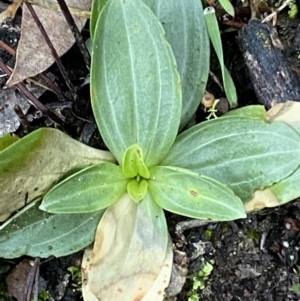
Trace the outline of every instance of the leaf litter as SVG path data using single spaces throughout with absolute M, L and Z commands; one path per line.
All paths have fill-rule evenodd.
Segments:
M 55 61 L 52 55 L 51 51 L 26 5 L 23 5 L 23 10 L 21 30 L 21 36 L 17 50 L 16 64 L 13 72 L 7 83 L 9 87 L 29 77 L 35 76 L 50 67 Z M 64 54 L 71 48 L 75 41 L 71 31 L 62 13 L 50 10 L 42 7 L 34 6 L 34 9 L 38 17 L 46 31 L 51 41 L 59 56 Z M 66 2 L 68 6 L 78 7 L 83 10 L 89 10 L 91 5 L 91 0 L 67 0 Z M 74 17 L 74 20 L 80 31 L 82 30 L 86 22 L 86 19 L 81 17 Z

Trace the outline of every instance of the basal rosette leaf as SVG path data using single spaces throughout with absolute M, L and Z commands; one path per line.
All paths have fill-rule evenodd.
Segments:
M 115 162 L 114 157 L 108 152 L 98 150 L 87 146 L 69 137 L 60 131 L 48 128 L 42 128 L 33 132 L 21 139 L 15 142 L 0 153 L 0 185 L 1 189 L 0 210 L 0 221 L 4 221 L 11 214 L 36 199 L 41 197 L 63 177 L 66 173 L 105 161 Z
M 177 214 L 199 219 L 208 219 L 216 221 L 224 221 L 237 219 L 246 217 L 242 201 L 229 189 L 224 185 L 212 179 L 184 169 L 173 167 L 160 166 L 150 169 L 151 178 L 148 182 L 149 187 L 149 191 L 155 201 L 158 205 L 166 210 Z
M 226 117 L 209 121 L 193 127 L 179 135 L 175 143 L 167 156 L 161 164 L 186 168 L 198 173 L 211 177 L 227 185 L 245 202 L 250 200 L 255 190 L 264 188 L 278 182 L 292 174 L 298 167 L 300 163 L 300 139 L 298 133 L 292 128 L 280 122 L 269 124 L 257 118 L 253 119 L 240 117 Z
M 125 194 L 128 181 L 123 175 L 120 167 L 111 163 L 103 163 L 85 169 L 65 179 L 48 192 L 45 196 L 39 208 L 51 213 L 75 213 L 92 212 L 104 209 L 118 200 Z
M 197 0 L 167 0 L 143 0 L 150 7 L 161 23 L 165 31 L 167 40 L 170 44 L 174 53 L 176 59 L 178 71 L 182 81 L 182 109 L 180 127 L 182 128 L 191 118 L 195 112 L 203 95 L 204 95 L 209 72 L 210 48 L 206 25 L 203 15 L 203 9 L 201 1 Z
M 90 29 L 91 37 L 92 41 L 94 39 L 95 31 L 96 24 L 100 15 L 101 11 L 104 6 L 109 0 L 92 0 L 91 14 L 90 21 Z
M 90 213 L 72 214 L 66 214 L 62 215 L 50 214 L 39 209 L 37 204 L 20 215 L 9 224 L 4 229 L 0 230 L 0 257 L 5 258 L 16 258 L 25 255 L 29 256 L 46 258 L 50 256 L 57 256 L 55 257 L 65 256 L 77 252 L 91 243 L 94 239 L 97 226 L 104 211 Z
M 83 269 L 83 293 L 89 297 L 94 296 L 96 300 L 106 301 L 117 300 L 127 301 L 138 300 L 142 300 L 151 290 L 162 270 L 166 257 L 169 253 L 168 242 L 169 237 L 165 218 L 163 210 L 152 200 L 151 196 L 147 194 L 143 200 L 137 204 L 130 199 L 128 195 L 124 195 L 122 199 L 106 210 L 100 222 L 97 230 L 95 242 L 92 254 L 85 253 L 84 257 L 89 256 L 89 264 Z M 163 292 L 156 294 L 157 298 L 151 300 L 162 300 Z M 167 274 L 165 286 L 168 284 L 170 273 Z
M 145 164 L 149 167 L 156 165 L 166 154 L 175 140 L 179 126 L 181 110 L 181 89 L 180 80 L 176 67 L 176 62 L 170 46 L 166 41 L 163 30 L 158 20 L 147 6 L 141 0 L 110 0 L 102 10 L 95 29 L 93 45 L 93 55 L 91 71 L 91 90 L 93 111 L 101 134 L 107 146 L 121 164 L 125 152 L 128 147 L 137 143 L 143 150 Z

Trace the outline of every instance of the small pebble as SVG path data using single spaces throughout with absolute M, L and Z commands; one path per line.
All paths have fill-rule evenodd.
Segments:
M 291 228 L 291 224 L 290 223 L 286 223 L 285 226 L 287 230 L 290 230 Z
M 289 247 L 289 243 L 286 241 L 284 241 L 283 244 L 284 247 L 287 248 Z

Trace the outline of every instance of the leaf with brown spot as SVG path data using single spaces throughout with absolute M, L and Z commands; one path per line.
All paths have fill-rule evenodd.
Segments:
M 17 141 L 0 153 L 0 185 L 1 189 L 0 210 L 0 221 L 4 221 L 8 215 L 21 208 L 35 199 L 42 196 L 61 178 L 68 172 L 74 171 L 88 166 L 106 161 L 114 162 L 113 156 L 108 152 L 98 150 L 87 146 L 69 137 L 65 134 L 57 130 L 48 128 L 42 128 L 34 132 Z
M 149 191 L 158 205 L 168 211 L 181 215 L 204 220 L 210 219 L 218 221 L 232 220 L 245 217 L 245 214 L 242 202 L 229 188 L 213 179 L 198 174 L 185 169 L 174 167 L 158 166 L 150 169 L 150 179 L 148 182 Z
M 251 200 L 255 190 L 265 188 L 286 178 L 296 171 L 300 164 L 300 136 L 293 128 L 282 122 L 276 122 L 268 123 L 263 120 L 263 112 L 261 107 L 250 109 L 250 111 L 255 112 L 255 118 L 243 117 L 247 115 L 247 110 L 243 111 L 242 116 L 232 116 L 224 117 L 204 122 L 193 127 L 180 134 L 166 157 L 160 164 L 166 166 L 174 166 L 188 169 L 203 175 L 213 178 L 222 183 L 226 184 L 244 202 Z
M 115 204 L 107 209 L 100 222 L 97 231 L 92 255 L 89 249 L 85 252 L 83 263 L 83 294 L 85 301 L 90 301 L 99 300 L 104 301 L 119 300 L 126 301 L 139 300 L 163 300 L 163 294 L 157 294 L 162 291 L 169 281 L 171 270 L 172 252 L 168 243 L 168 232 L 165 217 L 162 209 L 156 205 L 149 194 L 142 201 L 137 204 L 126 195 Z M 161 283 L 161 279 L 167 280 Z M 151 296 L 156 296 L 152 299 Z
M 21 36 L 17 51 L 17 58 L 14 70 L 6 85 L 11 86 L 29 77 L 35 76 L 50 67 L 55 61 L 52 55 L 51 51 L 29 11 L 26 5 L 23 5 L 23 10 L 21 30 Z M 38 17 L 45 29 L 51 41 L 59 56 L 61 56 L 74 45 L 75 40 L 67 23 L 62 13 L 51 10 L 42 7 L 34 6 L 33 7 Z M 66 0 L 67 5 L 79 8 L 83 10 L 89 10 L 91 5 L 91 0 Z M 74 20 L 80 31 L 84 26 L 87 20 L 79 17 L 74 17 Z

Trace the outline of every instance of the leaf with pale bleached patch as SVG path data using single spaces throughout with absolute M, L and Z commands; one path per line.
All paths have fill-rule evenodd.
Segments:
M 16 64 L 13 72 L 7 84 L 9 86 L 13 85 L 29 77 L 35 76 L 50 67 L 55 61 L 50 49 L 40 31 L 36 23 L 30 13 L 26 5 L 23 5 L 22 14 L 21 36 L 17 50 Z M 75 40 L 71 31 L 62 13 L 47 9 L 42 7 L 34 6 L 34 9 L 36 13 L 59 56 L 61 56 L 74 45 Z M 66 0 L 67 5 L 79 8 L 85 10 L 89 10 L 91 5 L 91 0 Z M 74 16 L 74 20 L 79 29 L 81 31 L 86 22 L 86 19 Z
M 296 131 L 300 133 L 300 102 L 296 101 L 288 101 L 284 103 L 279 103 L 277 104 L 268 111 L 267 114 L 269 117 L 268 121 L 271 122 L 276 122 L 278 121 L 283 122 L 289 125 L 295 129 Z
M 150 172 L 151 177 L 149 181 L 149 191 L 158 205 L 166 210 L 177 214 L 199 219 L 208 219 L 216 221 L 221 221 L 232 220 L 246 217 L 244 210 L 242 201 L 229 189 L 224 185 L 214 180 L 209 178 L 184 169 L 172 167 L 159 166 L 151 169 Z
M 103 211 L 91 213 L 56 215 L 44 212 L 38 209 L 38 203 L 36 205 L 25 211 L 4 228 L 0 232 L 0 257 L 5 258 L 16 258 L 25 255 L 36 257 L 41 257 L 45 258 L 51 256 L 59 257 L 68 255 L 76 252 L 93 242 L 97 226 L 102 215 Z
M 103 301 L 120 300 L 125 301 L 142 300 L 157 283 L 156 282 L 165 264 L 166 255 L 170 256 L 170 250 L 167 248 L 168 244 L 168 234 L 166 222 L 163 210 L 153 201 L 149 194 L 142 201 L 136 204 L 126 194 L 121 200 L 106 210 L 98 226 L 93 252 L 90 258 L 88 267 L 83 270 L 83 292 L 88 291 L 88 295 L 98 298 L 86 300 L 99 300 Z M 169 269 L 164 276 L 166 283 L 157 285 L 165 286 L 169 280 Z M 154 300 L 162 300 L 163 293 L 162 289 L 156 296 L 162 297 Z M 84 257 L 88 256 L 87 252 Z
M 158 20 L 148 7 L 141 0 L 110 0 L 103 9 L 97 22 L 93 44 L 93 55 L 91 73 L 91 87 L 93 111 L 101 134 L 107 146 L 121 164 L 125 152 L 128 147 L 137 143 L 142 149 L 146 166 L 150 167 L 159 163 L 169 150 L 177 135 L 180 120 L 181 108 L 181 88 L 179 75 L 176 69 L 176 62 L 170 46 L 166 41 L 163 30 Z
M 299 183 L 300 179 L 300 167 L 296 171 L 286 178 L 275 184 L 262 190 L 255 191 L 253 198 L 245 204 L 246 211 L 255 211 L 260 210 L 266 207 L 273 207 L 281 205 L 287 203 L 300 197 L 300 187 Z M 300 109 L 300 103 L 293 101 L 288 101 L 284 103 L 277 104 L 273 107 L 267 112 L 269 122 L 274 123 L 279 122 L 283 122 L 287 124 L 300 133 L 300 121 L 299 117 Z
M 98 150 L 87 146 L 69 137 L 65 134 L 57 130 L 48 128 L 41 128 L 14 143 L 0 153 L 0 187 L 2 187 L 0 205 L 0 221 L 4 221 L 10 214 L 26 205 L 35 199 L 42 196 L 63 176 L 68 172 L 77 169 L 81 169 L 90 165 L 106 161 L 114 162 L 113 156 L 108 152 Z
M 165 259 L 162 265 L 162 267 L 156 279 L 146 295 L 143 297 L 142 301 L 164 301 L 164 294 L 161 292 L 164 292 L 168 285 L 170 280 L 172 270 L 173 258 L 173 254 L 172 241 L 170 237 L 169 237 L 167 250 Z M 89 268 L 93 252 L 93 247 L 89 246 L 85 251 L 82 262 L 82 293 L 84 301 L 99 301 L 99 299 L 95 297 L 95 295 L 90 291 L 88 278 L 89 274 Z
M 128 181 L 123 175 L 120 167 L 111 163 L 103 163 L 90 167 L 72 175 L 61 182 L 46 194 L 39 209 L 41 209 L 51 213 L 71 213 L 92 212 L 104 209 L 111 205 L 119 199 L 125 194 Z
M 300 197 L 300 184 L 299 186 L 300 178 L 300 169 L 298 168 L 293 174 L 279 182 L 273 185 L 262 190 L 255 191 L 253 198 L 245 204 L 246 211 L 255 211 L 260 210 L 266 207 L 273 207 L 285 204 L 296 199 Z
M 215 179 L 227 185 L 245 202 L 249 201 L 252 197 L 253 192 L 258 189 L 262 189 L 287 177 L 297 169 L 300 163 L 300 138 L 298 133 L 288 125 L 280 122 L 276 122 L 269 124 L 259 119 L 252 119 L 240 117 L 225 117 L 205 122 L 193 127 L 179 135 L 175 143 L 167 156 L 160 165 L 175 166 L 189 169 Z

